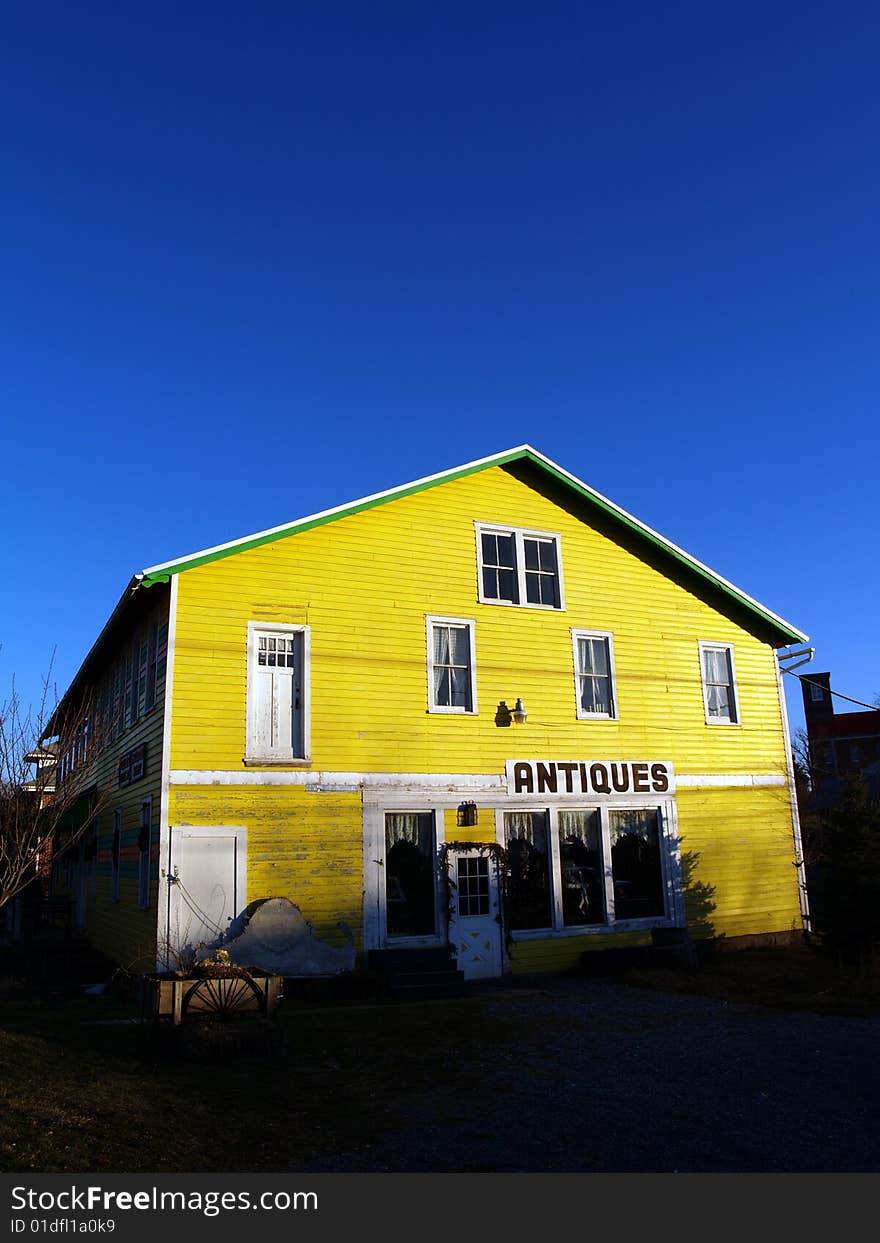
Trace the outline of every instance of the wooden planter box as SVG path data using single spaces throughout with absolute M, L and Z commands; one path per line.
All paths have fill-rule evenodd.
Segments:
M 176 1026 L 184 1022 L 207 1020 L 236 1020 L 250 1017 L 269 1018 L 274 1016 L 283 989 L 284 977 L 256 971 L 237 973 L 230 971 L 225 973 L 182 976 L 170 973 L 141 976 L 141 1021 L 146 1022 L 166 1022 Z

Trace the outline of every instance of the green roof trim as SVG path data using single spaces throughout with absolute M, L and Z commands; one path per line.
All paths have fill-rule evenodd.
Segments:
M 250 550 L 379 506 L 488 469 L 522 461 L 531 463 L 580 498 L 596 508 L 701 579 L 711 588 L 761 620 L 780 641 L 780 645 L 806 641 L 808 636 L 681 549 L 528 445 L 524 445 L 294 521 L 272 529 L 145 569 L 137 578 L 143 587 L 166 582 L 174 575 L 246 550 Z

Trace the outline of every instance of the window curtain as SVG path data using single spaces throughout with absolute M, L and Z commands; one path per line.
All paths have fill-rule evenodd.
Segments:
M 544 813 L 524 812 L 508 812 L 504 816 L 506 841 L 510 843 L 514 839 L 526 842 L 534 848 L 545 854 L 547 849 L 546 828 L 546 819 Z
M 404 841 L 416 846 L 427 856 L 432 855 L 432 817 L 430 813 L 387 813 L 385 819 L 386 850 L 389 850 L 399 842 Z

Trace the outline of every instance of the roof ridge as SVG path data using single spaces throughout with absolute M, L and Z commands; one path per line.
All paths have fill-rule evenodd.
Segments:
M 502 466 L 518 460 L 529 460 L 566 486 L 703 579 L 750 611 L 757 614 L 784 637 L 785 643 L 806 641 L 808 636 L 701 561 L 530 445 L 526 443 L 518 446 L 323 510 L 259 532 L 148 567 L 135 576 L 138 583 L 146 587 L 158 582 L 166 582 L 175 574 L 208 562 L 336 520 L 437 485 L 473 474 L 493 466 Z

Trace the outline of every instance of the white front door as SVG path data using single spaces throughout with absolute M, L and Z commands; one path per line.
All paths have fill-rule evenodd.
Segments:
M 216 941 L 225 934 L 231 921 L 246 905 L 245 882 L 245 829 L 225 827 L 172 827 L 170 834 L 169 863 L 167 872 L 168 890 L 168 925 L 165 945 L 160 946 L 160 957 L 173 967 L 188 959 L 202 946 Z
M 456 951 L 458 966 L 467 979 L 491 978 L 502 974 L 503 953 L 497 861 L 489 855 L 476 849 L 450 851 L 448 857 L 452 897 L 449 925 L 449 941 Z

